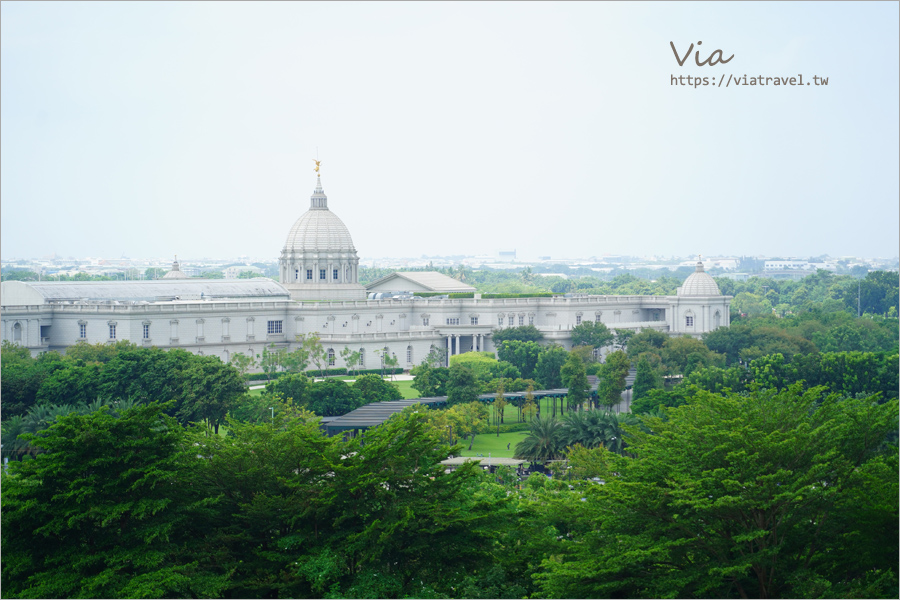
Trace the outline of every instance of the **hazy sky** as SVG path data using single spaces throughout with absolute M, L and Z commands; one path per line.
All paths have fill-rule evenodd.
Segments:
M 3 2 L 0 9 L 0 247 L 4 259 L 57 253 L 62 256 L 277 257 L 292 224 L 309 206 L 317 147 L 328 205 L 349 227 L 360 257 L 483 254 L 516 249 L 520 257 L 553 256 L 732 254 L 897 256 L 900 215 L 898 93 L 898 2 L 705 3 L 475 3 Z M 803 77 L 803 86 L 675 86 L 670 76 L 708 77 Z M 702 60 L 718 48 L 730 63 L 698 67 L 692 55 L 679 67 L 669 42 L 683 55 L 693 43 Z M 805 84 L 827 76 L 828 86 Z

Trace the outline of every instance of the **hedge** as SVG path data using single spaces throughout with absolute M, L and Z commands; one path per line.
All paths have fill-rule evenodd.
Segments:
M 492 299 L 515 298 L 536 298 L 553 297 L 554 293 L 547 292 L 545 293 L 523 293 L 519 294 L 515 293 L 501 293 L 483 294 L 482 299 Z
M 326 369 L 322 372 L 313 368 L 304 372 L 304 374 L 311 377 L 330 376 L 348 375 L 348 369 L 344 368 L 338 368 Z M 399 367 L 391 369 L 387 368 L 383 369 L 370 369 L 352 370 L 352 375 L 377 374 L 402 374 L 405 369 Z M 293 374 L 289 372 L 278 372 L 267 376 L 265 373 L 252 373 L 248 374 L 248 381 L 262 381 L 269 380 L 273 381 L 281 377 Z

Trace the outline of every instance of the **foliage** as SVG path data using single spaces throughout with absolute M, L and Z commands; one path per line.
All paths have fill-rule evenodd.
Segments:
M 446 388 L 448 399 L 448 404 L 451 405 L 462 403 L 469 403 L 475 401 L 480 392 L 475 376 L 472 370 L 463 364 L 454 364 L 449 370 L 449 377 L 446 384 Z
M 227 575 L 202 548 L 207 501 L 196 486 L 185 485 L 197 461 L 195 452 L 185 442 L 185 431 L 170 417 L 160 414 L 166 405 L 153 404 L 134 407 L 116 418 L 106 410 L 64 417 L 32 442 L 47 450 L 33 460 L 13 464 L 3 482 L 2 540 L 4 551 L 2 583 L 6 597 L 155 597 L 218 596 L 225 587 Z
M 351 386 L 359 392 L 366 403 L 396 400 L 402 399 L 403 396 L 396 384 L 386 381 L 382 378 L 373 374 L 359 376 Z
M 624 351 L 616 351 L 607 355 L 606 360 L 598 375 L 598 402 L 610 408 L 621 402 L 621 395 L 626 387 L 625 379 L 630 369 L 630 360 Z
M 511 327 L 494 331 L 492 337 L 495 346 L 500 347 L 502 343 L 507 341 L 538 342 L 542 340 L 543 336 L 535 326 L 531 325 L 523 325 L 525 326 Z
M 561 458 L 563 454 L 562 449 L 562 444 L 564 429 L 562 422 L 553 417 L 539 414 L 531 420 L 530 425 L 531 429 L 525 439 L 516 446 L 514 458 L 543 463 L 547 461 Z
M 545 348 L 539 353 L 535 370 L 535 377 L 543 389 L 558 389 L 563 387 L 561 373 L 561 369 L 568 359 L 569 353 L 561 346 L 554 344 Z
M 323 381 L 314 383 L 310 386 L 306 402 L 301 406 L 320 416 L 338 416 L 343 415 L 368 403 L 358 388 L 353 387 L 338 379 L 327 379 Z
M 521 374 L 520 377 L 528 379 L 535 378 L 536 374 L 535 369 L 541 353 L 544 348 L 534 341 L 507 340 L 499 343 L 497 354 L 500 359 L 509 363 L 516 367 Z
M 422 397 L 435 397 L 447 395 L 446 385 L 450 375 L 450 369 L 445 367 L 432 367 L 428 362 L 424 362 L 409 371 L 414 377 L 412 387 L 418 391 Z
M 584 363 L 575 352 L 570 352 L 567 361 L 563 366 L 561 370 L 561 376 L 564 387 L 568 388 L 567 397 L 567 403 L 570 409 L 580 406 L 586 401 L 590 387 L 586 376 Z
M 291 374 L 279 378 L 272 382 L 267 384 L 262 394 L 266 396 L 277 395 L 287 400 L 291 400 L 299 405 L 306 405 L 309 400 L 309 395 L 312 383 L 304 374 Z
M 605 324 L 587 320 L 571 329 L 571 335 L 573 346 L 588 346 L 595 349 L 607 346 L 616 337 L 609 330 Z
M 661 375 L 655 371 L 646 358 L 642 358 L 638 360 L 635 380 L 632 389 L 632 401 L 638 400 L 646 396 L 652 389 L 660 389 L 664 386 Z
M 669 420 L 649 419 L 652 433 L 633 430 L 632 459 L 611 457 L 597 463 L 607 485 L 588 488 L 578 521 L 598 525 L 573 538 L 560 553 L 543 561 L 544 572 L 537 575 L 542 594 L 548 597 L 750 597 L 802 597 L 816 587 L 821 595 L 873 584 L 876 597 L 895 597 L 896 577 L 891 574 L 897 563 L 896 450 L 880 451 L 887 433 L 896 429 L 897 401 L 879 405 L 868 399 L 843 400 L 794 387 L 786 391 L 760 390 L 745 396 L 701 393 L 689 405 L 668 411 Z M 856 510 L 846 511 L 860 496 L 861 486 L 872 499 Z M 871 551 L 870 536 L 879 537 L 890 530 L 880 551 Z M 874 585 L 866 573 L 889 574 Z

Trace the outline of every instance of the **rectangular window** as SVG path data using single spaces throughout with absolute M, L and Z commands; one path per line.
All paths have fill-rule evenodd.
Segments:
M 529 317 L 529 325 L 534 325 L 534 317 L 535 316 L 531 315 Z
M 407 364 L 412 364 L 412 346 L 408 346 L 407 349 L 407 355 L 406 360 Z
M 423 326 L 429 326 L 429 318 L 424 318 L 422 319 L 423 323 Z
M 503 316 L 498 316 L 498 326 L 501 327 L 503 326 L 504 320 Z
M 79 327 L 79 337 L 82 339 L 86 338 L 86 324 L 80 324 Z
M 597 314 L 599 315 L 596 315 L 595 320 L 596 323 L 600 323 L 601 321 L 601 315 Z
M 312 280 L 313 278 L 313 273 L 312 269 L 307 269 L 306 274 L 307 272 L 307 280 Z
M 694 323 L 694 317 L 692 316 L 686 316 L 686 327 L 693 327 Z
M 338 280 L 338 271 L 339 270 L 335 269 L 333 271 L 333 280 Z
M 116 325 L 114 324 L 110 324 L 109 327 L 109 338 L 112 339 L 116 339 Z
M 295 281 L 299 279 L 299 269 L 295 269 Z
M 470 317 L 470 324 L 473 325 L 478 325 L 478 317 Z
M 459 325 L 460 318 L 447 318 L 446 320 L 446 324 L 449 325 Z
M 524 315 L 520 315 L 518 319 L 518 322 L 519 326 L 523 326 L 524 324 Z
M 273 320 L 267 322 L 267 334 L 281 334 L 283 331 L 283 320 Z
M 320 280 L 325 280 L 326 278 L 326 270 L 324 269 L 320 269 Z
M 580 315 L 576 315 L 576 325 L 580 325 L 582 321 L 582 316 Z
M 144 324 L 143 327 L 143 339 L 150 339 L 150 325 L 148 324 Z

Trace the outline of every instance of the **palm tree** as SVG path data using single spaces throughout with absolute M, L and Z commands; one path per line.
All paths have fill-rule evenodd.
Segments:
M 561 458 L 564 452 L 564 446 L 562 442 L 563 427 L 562 422 L 553 417 L 538 415 L 530 421 L 531 429 L 529 435 L 516 446 L 514 457 L 518 459 L 529 460 L 535 462 L 544 462 Z

